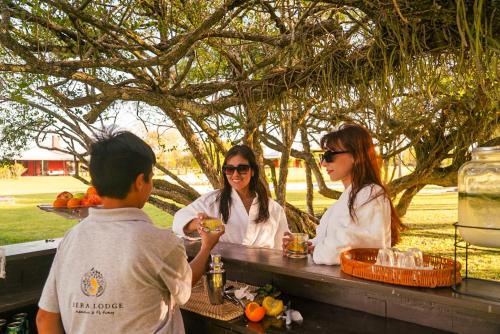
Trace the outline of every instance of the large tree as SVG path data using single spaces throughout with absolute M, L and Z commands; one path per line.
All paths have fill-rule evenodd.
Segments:
M 262 165 L 272 165 L 262 157 L 263 147 L 267 146 L 281 152 L 280 173 L 273 173 L 277 199 L 286 206 L 292 228 L 313 233 L 315 221 L 312 200 L 312 176 L 316 179 L 321 194 L 335 199 L 339 193 L 327 187 L 310 144 L 318 139 L 320 134 L 340 123 L 353 121 L 364 124 L 376 138 L 385 164 L 398 161 L 401 152 L 409 150 L 415 154 L 416 166 L 412 174 L 387 180 L 392 196 L 400 195 L 397 209 L 403 215 L 413 197 L 426 184 L 455 185 L 457 168 L 468 159 L 469 146 L 497 140 L 499 119 L 498 59 L 500 26 L 498 1 L 398 1 L 394 0 L 306 1 L 293 0 L 215 1 L 148 0 L 138 1 L 65 1 L 59 0 L 13 1 L 2 0 L 0 10 L 0 71 L 4 117 L 1 124 L 4 142 L 18 142 L 19 134 L 60 132 L 74 148 L 88 146 L 93 133 L 130 103 L 137 103 L 137 117 L 150 127 L 168 122 L 180 132 L 203 172 L 214 187 L 220 186 L 220 155 L 226 152 L 228 142 L 243 142 L 253 147 Z M 157 181 L 151 202 L 171 213 L 198 196 L 197 192 L 162 166 L 157 166 L 175 181 Z M 308 214 L 286 204 L 287 162 L 290 157 L 304 159 L 308 178 Z M 294 149 L 294 141 L 301 141 L 303 150 Z

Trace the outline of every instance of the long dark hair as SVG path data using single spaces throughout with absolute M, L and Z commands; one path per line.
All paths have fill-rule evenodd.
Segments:
M 391 245 L 393 246 L 400 241 L 400 232 L 404 227 L 390 199 L 386 188 L 381 181 L 380 169 L 374 144 L 371 136 L 365 128 L 359 125 L 353 124 L 342 124 L 339 129 L 323 136 L 320 143 L 323 150 L 344 151 L 348 151 L 352 154 L 354 161 L 352 172 L 352 178 L 351 191 L 349 197 L 348 205 L 351 218 L 355 219 L 354 204 L 355 199 L 358 193 L 364 186 L 374 184 L 380 186 L 384 191 L 376 196 L 385 195 L 390 202 L 391 212 Z
M 225 154 L 223 165 L 226 165 L 228 159 L 238 155 L 249 161 L 250 168 L 254 171 L 249 184 L 250 191 L 254 194 L 257 194 L 259 203 L 259 213 L 255 223 L 260 223 L 266 221 L 269 217 L 269 198 L 265 187 L 259 177 L 260 171 L 255 155 L 251 148 L 245 145 L 235 145 Z M 222 216 L 224 223 L 227 223 L 230 215 L 231 197 L 232 188 L 226 176 L 223 174 L 224 184 L 217 198 L 219 202 L 219 211 Z

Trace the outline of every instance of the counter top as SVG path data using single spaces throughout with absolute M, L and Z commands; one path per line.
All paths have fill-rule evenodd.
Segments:
M 221 253 L 227 272 L 228 279 L 259 285 L 270 283 L 289 295 L 318 302 L 364 312 L 383 317 L 401 320 L 448 331 L 479 333 L 500 333 L 500 303 L 488 300 L 456 294 L 449 288 L 412 288 L 381 283 L 355 278 L 341 272 L 339 266 L 315 265 L 310 256 L 305 259 L 292 259 L 282 256 L 281 251 L 268 249 L 252 248 L 235 244 L 219 243 L 211 253 Z M 50 265 L 60 239 L 52 241 L 38 241 L 14 245 L 3 246 L 7 254 L 7 263 L 9 267 L 16 263 L 29 263 L 28 267 L 32 268 L 43 260 Z M 185 241 L 186 252 L 192 259 L 200 248 L 200 242 Z M 0 299 L 4 300 L 6 291 L 2 291 L 2 284 L 0 280 Z M 33 298 L 33 287 L 23 289 Z M 45 270 L 37 270 L 41 272 L 46 276 Z M 8 277 L 14 276 L 8 272 Z M 23 277 L 29 277 L 25 273 Z
M 51 239 L 28 242 L 9 245 L 0 246 L 5 249 L 6 253 L 7 260 L 10 261 L 27 258 L 47 255 L 54 254 L 62 238 L 58 238 L 56 239 Z
M 361 279 L 345 274 L 340 270 L 340 266 L 318 265 L 314 263 L 310 255 L 305 259 L 293 259 L 283 256 L 281 251 L 258 248 L 252 248 L 236 244 L 219 243 L 211 253 L 220 253 L 225 263 L 234 263 L 244 264 L 247 268 L 258 271 L 268 272 L 325 283 L 331 283 L 339 286 L 364 288 L 379 291 L 385 294 L 403 296 L 410 298 L 426 296 L 426 299 L 432 302 L 445 302 L 450 305 L 464 307 L 500 315 L 500 303 L 488 300 L 457 294 L 450 288 L 419 288 L 400 286 Z M 199 248 L 199 242 L 185 241 L 187 255 L 194 258 Z

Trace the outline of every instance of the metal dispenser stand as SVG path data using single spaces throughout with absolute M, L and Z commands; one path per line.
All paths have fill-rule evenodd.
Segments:
M 465 276 L 462 281 L 462 283 L 458 285 L 454 283 L 452 287 L 453 291 L 459 294 L 487 299 L 498 302 L 500 302 L 500 282 L 491 280 L 469 277 L 468 266 L 469 250 L 477 250 L 490 252 L 496 255 L 500 255 L 500 249 L 483 248 L 475 246 L 473 247 L 460 236 L 458 230 L 459 227 L 470 228 L 485 230 L 500 230 L 500 228 L 492 228 L 472 226 L 465 225 L 457 223 L 453 224 L 455 228 L 454 257 L 455 263 L 457 260 L 457 249 L 465 249 Z M 454 281 L 456 283 L 457 271 L 456 266 L 454 266 Z

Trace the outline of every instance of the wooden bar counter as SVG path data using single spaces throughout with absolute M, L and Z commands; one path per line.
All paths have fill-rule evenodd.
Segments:
M 254 326 L 249 327 L 244 319 L 226 322 L 206 318 L 190 312 L 182 311 L 188 333 L 204 332 L 209 333 L 333 333 L 437 333 L 443 331 L 462 333 L 500 333 L 500 303 L 455 294 L 450 288 L 424 289 L 403 287 L 357 279 L 341 272 L 339 266 L 314 265 L 310 256 L 306 259 L 290 259 L 282 256 L 280 251 L 252 248 L 239 245 L 219 243 L 213 252 L 221 253 L 229 279 L 256 285 L 272 284 L 292 300 L 292 307 L 300 311 L 304 317 L 304 323 L 290 328 L 271 328 L 265 329 Z M 7 279 L 0 281 L 0 316 L 28 308 L 34 310 L 50 268 L 59 240 L 51 240 L 4 246 L 7 252 Z M 185 245 L 188 256 L 193 257 L 199 248 L 199 243 L 186 241 Z

